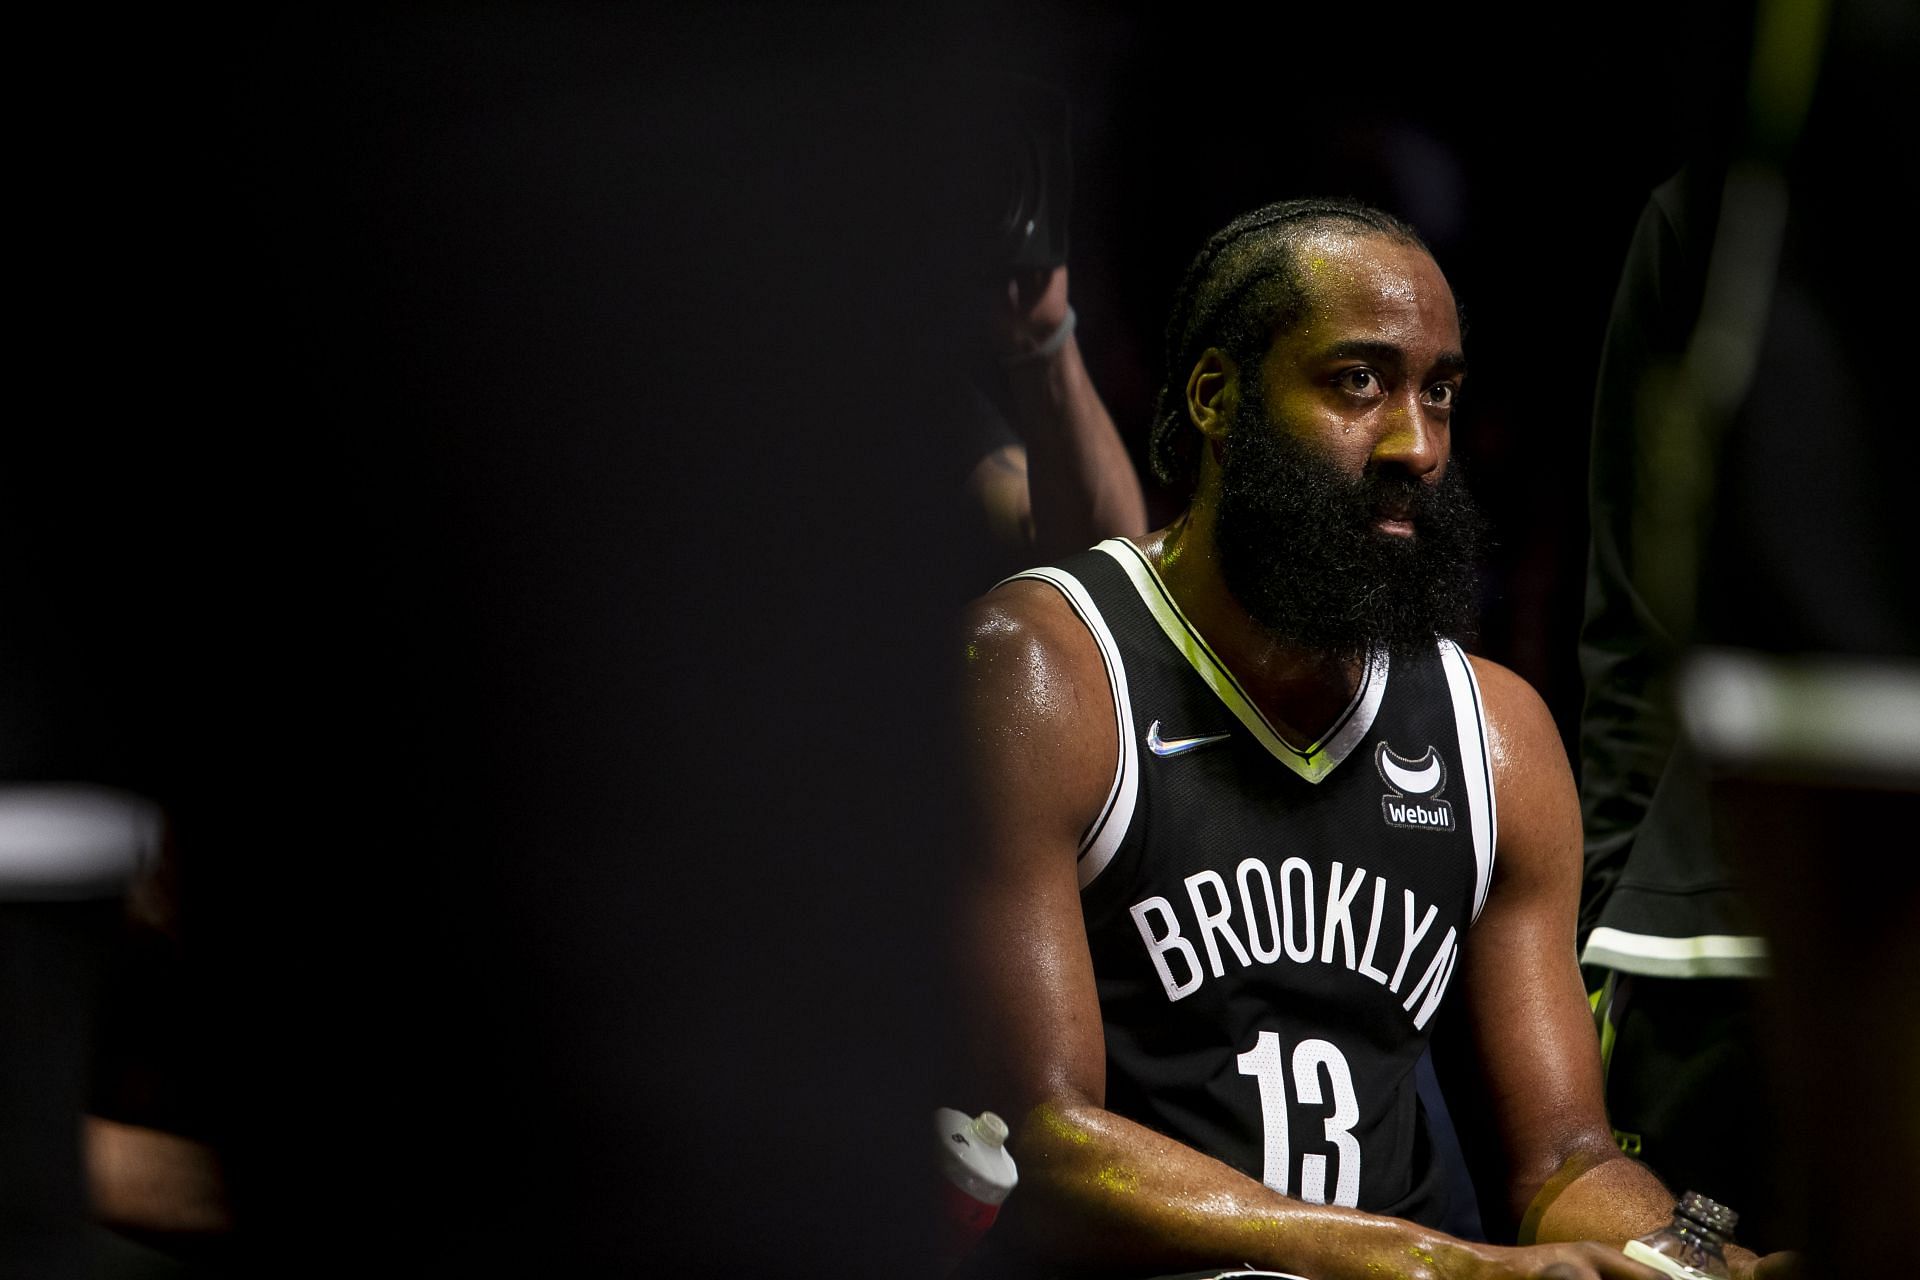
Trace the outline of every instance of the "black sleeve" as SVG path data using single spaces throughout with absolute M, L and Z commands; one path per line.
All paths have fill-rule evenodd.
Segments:
M 1586 690 L 1580 729 L 1581 801 L 1585 844 L 1580 939 L 1583 946 L 1619 876 L 1668 762 L 1676 732 L 1669 685 L 1677 658 L 1676 640 L 1668 621 L 1657 616 L 1639 586 L 1647 564 L 1662 549 L 1635 546 L 1636 412 L 1646 379 L 1678 364 L 1700 305 L 1705 255 L 1697 230 L 1713 213 L 1701 205 L 1718 193 L 1718 185 L 1683 174 L 1658 188 L 1643 211 L 1628 253 L 1606 336 L 1596 394 L 1590 465 L 1590 560 L 1579 659 Z

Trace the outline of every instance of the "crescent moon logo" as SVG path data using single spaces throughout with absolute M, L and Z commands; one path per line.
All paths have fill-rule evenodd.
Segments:
M 1431 744 L 1422 756 L 1414 760 L 1408 760 L 1395 754 L 1383 740 L 1376 751 L 1376 762 L 1379 773 L 1388 785 L 1403 795 L 1428 795 L 1438 790 L 1444 781 L 1444 765 Z

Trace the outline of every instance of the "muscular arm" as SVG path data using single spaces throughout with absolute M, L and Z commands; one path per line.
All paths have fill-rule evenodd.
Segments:
M 1577 965 L 1575 931 L 1581 868 L 1581 823 L 1573 782 L 1552 718 L 1530 686 L 1506 669 L 1476 658 L 1495 766 L 1499 833 L 1494 887 L 1463 955 L 1461 989 L 1478 1056 L 1479 1073 L 1505 1150 L 1509 1200 L 1522 1241 L 1595 1240 L 1617 1246 L 1666 1224 L 1676 1197 L 1650 1171 L 1618 1150 L 1605 1115 L 1599 1050 Z M 1751 1274 L 1757 1258 L 1745 1249 L 1728 1251 L 1736 1279 Z
M 1286 1198 L 1223 1164 L 1105 1109 L 1105 1053 L 1095 983 L 1080 910 L 1075 860 L 1079 838 L 1106 798 L 1119 747 L 1111 697 L 1094 643 L 1060 597 L 1042 583 L 1015 583 L 976 606 L 968 627 L 966 693 L 972 785 L 981 820 L 980 861 L 970 878 L 960 921 L 962 959 L 976 1002 L 975 1044 L 987 1047 L 988 1104 L 1010 1118 L 1022 1182 L 999 1226 L 1036 1253 L 1084 1265 L 1114 1263 L 1168 1269 L 1247 1263 L 1301 1272 L 1318 1280 L 1537 1276 L 1556 1263 L 1571 1280 L 1653 1275 L 1617 1254 L 1583 1245 L 1517 1251 L 1469 1244 L 1409 1222 Z
M 1674 1198 L 1650 1173 L 1618 1151 L 1605 1117 L 1598 1045 L 1577 967 L 1575 932 L 1581 869 L 1581 826 L 1572 778 L 1552 719 L 1532 689 L 1506 669 L 1475 659 L 1485 707 L 1495 770 L 1499 833 L 1494 884 L 1463 955 L 1460 991 L 1476 1046 L 1479 1069 L 1506 1156 L 1509 1203 L 1524 1239 L 1596 1239 L 1618 1244 L 1665 1223 Z

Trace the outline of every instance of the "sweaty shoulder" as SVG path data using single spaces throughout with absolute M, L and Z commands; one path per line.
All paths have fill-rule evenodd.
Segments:
M 1059 591 L 1044 582 L 1018 579 L 971 603 L 963 618 L 963 711 L 976 788 L 989 807 L 1016 807 L 1035 817 L 1047 812 L 1055 819 L 1046 823 L 1076 839 L 1096 815 L 1110 787 L 1119 748 L 1113 699 L 1105 666 L 1093 636 Z
M 1487 722 L 1489 745 L 1497 778 L 1528 773 L 1540 768 L 1566 770 L 1566 755 L 1555 722 L 1540 696 L 1526 680 L 1502 665 L 1477 656 L 1470 659 L 1480 689 Z
M 1503 858 L 1521 850 L 1546 849 L 1556 860 L 1570 839 L 1576 862 L 1579 832 L 1578 805 L 1570 767 L 1556 724 L 1540 696 L 1521 676 L 1498 664 L 1475 656 L 1471 661 L 1481 690 L 1500 817 L 1500 843 Z

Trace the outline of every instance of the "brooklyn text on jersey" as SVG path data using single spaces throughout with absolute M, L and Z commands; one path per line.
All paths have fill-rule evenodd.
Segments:
M 1129 909 L 1170 1001 L 1194 994 L 1208 976 L 1224 977 L 1223 948 L 1242 968 L 1279 963 L 1341 965 L 1398 994 L 1438 914 L 1437 906 L 1420 904 L 1411 888 L 1398 893 L 1399 914 L 1390 918 L 1387 906 L 1395 897 L 1385 877 L 1332 862 L 1324 898 L 1318 893 L 1313 865 L 1297 856 L 1284 859 L 1277 873 L 1258 857 L 1245 858 L 1234 871 L 1237 893 L 1211 868 L 1184 878 L 1191 915 L 1185 916 L 1166 896 L 1152 895 Z M 1417 1030 L 1424 1027 L 1438 1006 L 1458 955 L 1457 930 L 1451 926 L 1427 955 L 1402 1006 Z M 1355 904 L 1371 881 L 1363 944 L 1354 920 Z M 1204 967 L 1195 944 L 1196 938 L 1207 954 Z

